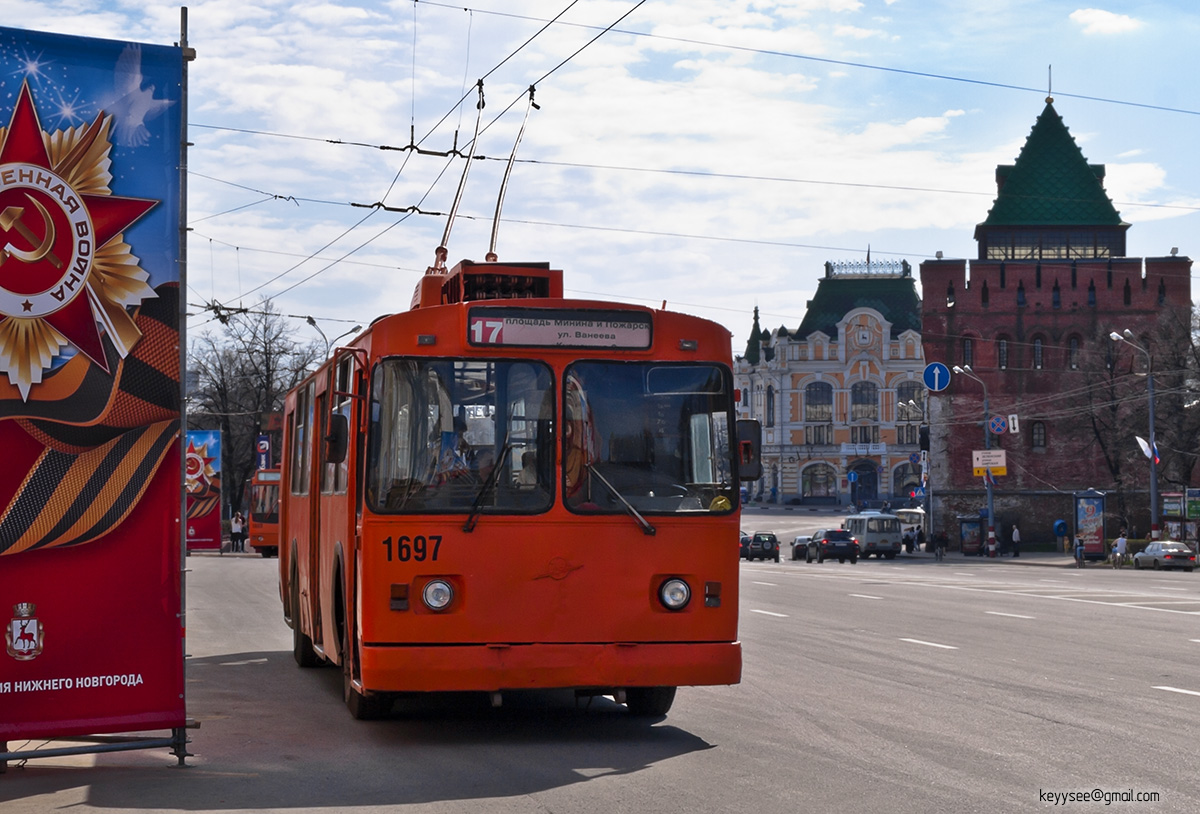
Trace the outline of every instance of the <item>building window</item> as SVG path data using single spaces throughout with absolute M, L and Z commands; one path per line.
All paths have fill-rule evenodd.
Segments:
M 833 389 L 831 384 L 822 382 L 808 384 L 805 390 L 805 422 L 825 422 L 832 421 L 833 415 Z
M 1002 338 L 997 341 L 997 364 L 1000 369 L 1006 369 L 1008 366 L 1008 352 L 1009 350 L 1007 338 Z
M 1069 341 L 1068 352 L 1068 367 L 1073 370 L 1079 369 L 1079 337 L 1071 337 Z
M 910 381 L 904 381 L 897 388 L 897 421 L 918 422 L 922 419 L 925 393 L 926 389 L 922 382 Z M 909 406 L 910 401 L 916 404 L 916 408 Z
M 1040 338 L 1035 338 L 1033 344 L 1033 367 L 1039 370 L 1043 368 L 1043 340 Z
M 1033 422 L 1031 434 L 1032 446 L 1035 448 L 1046 448 L 1046 430 L 1044 422 L 1037 422 Z
M 1124 305 L 1127 306 L 1131 305 L 1131 288 L 1130 284 L 1127 279 L 1125 282 L 1123 294 L 1124 300 Z
M 775 427 L 775 391 L 772 384 L 767 387 L 767 397 L 765 415 L 765 425 L 768 427 Z
M 829 445 L 833 443 L 833 426 L 828 424 L 809 426 L 806 429 L 806 440 L 809 445 Z
M 801 478 L 801 493 L 803 498 L 829 498 L 837 496 L 836 472 L 829 464 L 818 463 L 807 467 L 803 471 Z
M 985 280 L 982 287 L 981 294 L 981 304 L 984 308 L 988 307 L 989 303 L 989 292 L 988 288 L 987 281 Z
M 898 424 L 896 428 L 897 434 L 896 443 L 903 445 L 916 445 L 918 442 L 918 436 L 919 424 L 911 423 L 913 424 Z
M 1023 283 L 1023 281 L 1019 283 L 1017 293 L 1016 303 L 1018 307 L 1025 307 L 1027 304 L 1026 294 Z
M 851 426 L 851 442 L 855 444 L 875 444 L 879 443 L 879 429 L 878 425 L 867 425 L 863 426 Z
M 964 337 L 962 341 L 962 364 L 967 365 L 973 365 L 974 361 L 973 356 L 973 340 L 968 337 Z
M 856 382 L 851 389 L 851 420 L 879 420 L 878 388 L 876 384 L 869 382 Z
M 1096 289 L 1095 289 L 1094 280 L 1089 283 L 1087 295 L 1087 303 L 1089 307 L 1096 307 Z
M 1061 292 L 1057 280 L 1052 290 L 1052 306 L 1055 310 L 1061 308 Z

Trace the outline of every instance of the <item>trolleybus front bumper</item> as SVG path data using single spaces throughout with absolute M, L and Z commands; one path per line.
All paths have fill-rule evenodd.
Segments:
M 697 643 L 528 644 L 383 645 L 364 643 L 361 652 L 361 675 L 363 688 L 369 691 L 423 692 L 428 691 L 492 691 L 526 689 L 724 685 L 739 683 L 742 663 L 740 642 L 701 642 Z

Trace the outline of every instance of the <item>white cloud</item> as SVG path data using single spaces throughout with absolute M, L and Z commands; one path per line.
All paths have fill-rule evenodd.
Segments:
M 1144 26 L 1142 22 L 1126 15 L 1093 8 L 1075 10 L 1069 16 L 1071 20 L 1082 26 L 1084 35 L 1107 35 L 1124 33 L 1135 30 Z

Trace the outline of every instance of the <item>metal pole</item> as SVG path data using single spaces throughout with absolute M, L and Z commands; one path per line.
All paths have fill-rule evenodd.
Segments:
M 989 402 L 986 384 L 981 378 L 974 374 L 969 365 L 953 367 L 955 372 L 961 373 L 978 382 L 983 389 L 983 428 L 985 440 L 985 450 L 991 450 L 991 434 L 989 424 Z M 992 476 L 989 470 L 985 470 L 985 480 L 988 521 L 988 530 L 987 545 L 989 549 L 996 545 L 995 536 L 994 503 Z
M 1158 540 L 1160 536 L 1159 521 L 1159 507 L 1157 473 L 1157 453 L 1155 431 L 1155 405 L 1153 369 L 1151 356 L 1147 351 L 1143 351 L 1146 355 L 1148 367 L 1149 426 L 1150 464 L 1151 540 Z
M 993 487 L 992 483 L 993 477 L 988 469 L 985 479 L 987 498 L 988 524 L 988 546 L 989 552 L 996 546 L 995 533 L 994 504 Z M 991 450 L 991 434 L 989 424 L 990 412 L 986 386 L 980 378 L 979 380 L 984 389 L 984 413 L 983 418 L 986 450 Z
M 1155 424 L 1155 405 L 1153 363 L 1152 357 L 1148 350 L 1135 342 L 1131 331 L 1127 329 L 1122 333 L 1112 332 L 1109 337 L 1114 341 L 1124 342 L 1145 356 L 1147 363 L 1147 379 L 1149 406 L 1149 422 L 1150 496 L 1151 540 L 1158 540 L 1160 536 L 1158 486 L 1156 453 L 1157 455 Z

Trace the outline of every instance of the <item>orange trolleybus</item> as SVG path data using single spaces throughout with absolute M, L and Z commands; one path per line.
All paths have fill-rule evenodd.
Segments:
M 380 318 L 288 395 L 285 408 L 280 553 L 281 598 L 300 666 L 331 663 L 343 669 L 345 702 L 356 719 L 385 715 L 396 692 L 483 691 L 499 704 L 504 690 L 574 688 L 580 695 L 611 695 L 636 715 L 666 715 L 679 685 L 729 685 L 741 680 L 741 647 L 737 637 L 739 480 L 760 477 L 758 422 L 736 422 L 729 332 L 713 322 L 665 310 L 562 298 L 562 272 L 541 263 L 463 263 L 450 270 L 432 268 L 420 282 L 410 311 Z
M 279 533 L 279 491 L 281 479 L 281 473 L 279 468 L 256 470 L 252 476 L 250 495 L 250 510 L 248 518 L 248 543 L 265 558 L 276 555 L 278 551 Z

